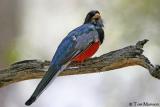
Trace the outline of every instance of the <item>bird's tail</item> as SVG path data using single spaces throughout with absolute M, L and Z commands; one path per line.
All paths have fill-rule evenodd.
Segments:
M 54 65 L 52 64 L 49 68 L 48 70 L 40 82 L 32 95 L 29 99 L 29 100 L 26 101 L 25 105 L 29 106 L 30 105 L 34 102 L 35 102 L 35 101 L 38 97 L 39 95 L 40 97 L 41 93 L 45 90 L 43 89 L 47 89 L 46 88 L 52 79 L 52 82 L 55 78 L 60 72 L 59 71 L 61 67 L 60 67 L 56 65 Z
M 29 106 L 30 105 L 34 102 L 35 102 L 36 98 L 36 97 L 33 96 L 31 97 L 26 101 L 25 105 Z

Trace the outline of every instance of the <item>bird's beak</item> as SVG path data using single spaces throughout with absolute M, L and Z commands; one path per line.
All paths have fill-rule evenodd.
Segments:
M 93 17 L 93 19 L 97 20 L 101 18 L 100 14 L 98 13 L 96 13 Z
M 100 27 L 104 27 L 103 22 L 101 18 L 101 15 L 98 13 L 96 13 L 92 18 L 92 22 L 96 24 Z
M 97 24 L 98 26 L 103 27 L 104 27 L 103 22 L 99 13 L 96 13 L 92 18 Z

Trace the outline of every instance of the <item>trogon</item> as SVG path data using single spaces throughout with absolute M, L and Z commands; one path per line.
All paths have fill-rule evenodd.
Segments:
M 95 53 L 103 42 L 104 38 L 103 22 L 99 11 L 95 10 L 91 10 L 87 15 L 83 24 L 80 26 L 71 31 L 62 41 L 58 47 L 52 60 L 50 66 L 48 70 L 40 82 L 32 95 L 29 99 L 25 104 L 29 106 L 30 105 L 36 100 L 51 82 L 53 82 L 53 81 L 57 75 L 61 72 L 73 61 L 82 62 L 88 58 L 89 58 L 95 54 Z

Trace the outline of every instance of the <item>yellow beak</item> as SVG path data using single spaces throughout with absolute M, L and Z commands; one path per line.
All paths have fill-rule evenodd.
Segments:
M 100 19 L 101 17 L 99 13 L 97 13 L 91 18 L 96 19 Z

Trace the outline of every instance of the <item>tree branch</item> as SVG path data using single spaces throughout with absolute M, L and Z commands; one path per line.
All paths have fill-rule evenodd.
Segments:
M 148 59 L 148 58 L 143 55 L 143 49 L 142 49 L 144 45 L 148 40 L 145 39 L 145 40 L 137 42 L 137 44 L 132 46 L 130 46 L 114 51 L 108 53 L 100 56 L 101 57 L 97 57 L 89 59 L 82 63 L 78 63 L 74 62 L 69 65 L 67 69 L 60 73 L 60 76 L 69 75 L 81 74 L 92 73 L 107 71 L 124 67 L 130 66 L 139 65 L 149 70 L 149 73 L 154 77 L 160 79 L 160 67 L 159 65 L 153 66 Z M 44 75 L 47 70 L 50 63 L 50 61 L 46 61 L 30 60 L 25 60 L 13 64 L 11 65 L 7 68 L 3 70 L 0 70 L 0 87 L 3 87 L 12 83 L 13 83 L 24 80 L 40 78 Z

